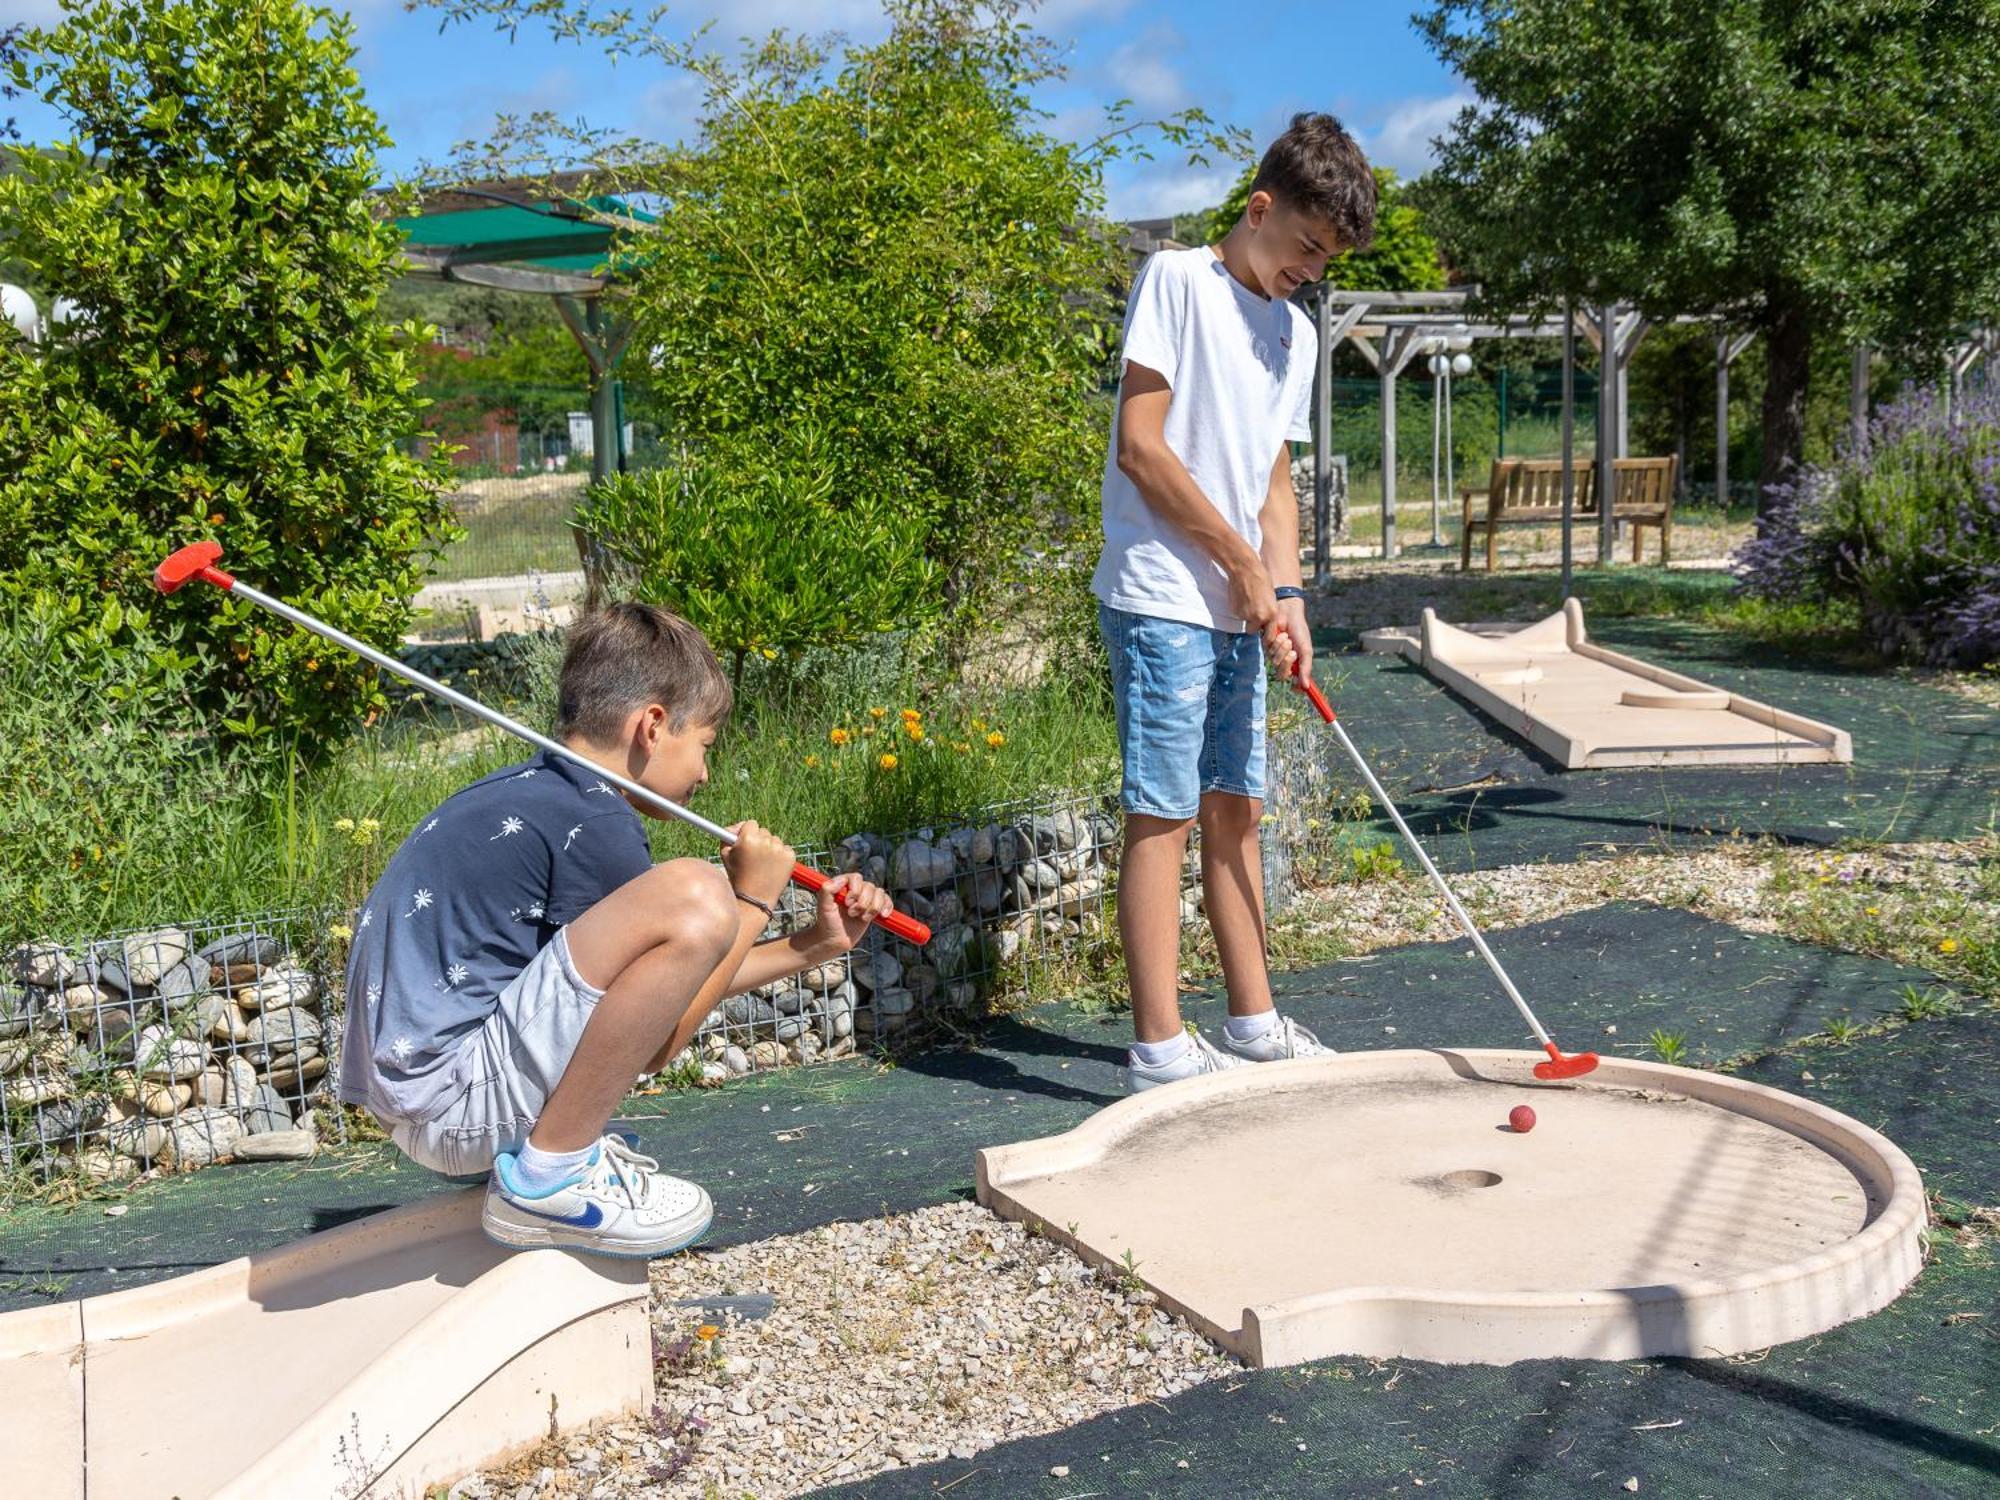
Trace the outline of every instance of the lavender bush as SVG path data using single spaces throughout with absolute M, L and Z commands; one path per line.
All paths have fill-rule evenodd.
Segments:
M 1889 655 L 1914 657 L 1933 664 L 1971 666 L 2000 659 L 2000 389 L 1990 384 L 1969 394 L 1950 410 L 1934 390 L 1910 388 L 1874 417 L 1863 440 L 1845 444 L 1829 465 L 1803 469 L 1794 481 L 1778 488 L 1763 534 L 1735 554 L 1735 569 L 1744 589 L 1757 596 L 1783 602 L 1853 601 L 1874 641 Z

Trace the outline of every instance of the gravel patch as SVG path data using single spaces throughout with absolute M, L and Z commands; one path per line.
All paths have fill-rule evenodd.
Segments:
M 548 1444 L 513 1467 L 459 1482 L 452 1495 L 503 1500 L 578 1497 L 787 1496 L 901 1466 L 973 1455 L 1000 1442 L 1062 1428 L 1128 1405 L 1166 1398 L 1240 1367 L 1118 1273 L 1094 1271 L 1069 1251 L 973 1204 L 956 1203 L 863 1223 L 841 1223 L 752 1244 L 667 1258 L 652 1267 L 652 1304 L 660 1387 L 654 1415 Z M 724 1297 L 749 1306 L 768 1294 L 769 1314 L 745 1320 L 716 1305 Z

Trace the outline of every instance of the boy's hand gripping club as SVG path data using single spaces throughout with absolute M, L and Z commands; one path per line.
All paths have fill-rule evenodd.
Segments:
M 1421 865 L 1504 990 L 1546 1051 L 1549 1060 L 1534 1066 L 1534 1076 L 1545 1080 L 1570 1079 L 1589 1073 L 1600 1064 L 1595 1053 L 1563 1054 L 1533 1013 L 1447 883 L 1415 837 L 1315 683 L 1295 677 L 1294 684 L 1305 693 L 1325 722 L 1331 726 L 1380 805 L 1384 807 Z
M 172 594 L 191 581 L 199 580 L 246 599 L 316 635 L 341 646 L 449 704 L 542 749 L 590 769 L 637 800 L 693 826 L 725 846 L 738 842 L 732 832 L 634 781 L 607 770 L 577 752 L 420 673 L 396 659 L 240 581 L 218 566 L 222 550 L 218 542 L 205 541 L 177 550 L 154 570 L 155 587 L 163 594 Z M 891 911 L 878 924 L 896 936 L 919 947 L 930 942 L 931 928 L 907 914 Z M 797 862 L 791 879 L 816 893 L 833 878 Z

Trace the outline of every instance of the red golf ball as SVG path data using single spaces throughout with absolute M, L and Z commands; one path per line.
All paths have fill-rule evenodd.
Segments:
M 1510 1126 L 1517 1133 L 1526 1133 L 1532 1129 L 1536 1122 L 1536 1117 L 1531 1107 L 1524 1105 L 1513 1107 L 1508 1117 Z

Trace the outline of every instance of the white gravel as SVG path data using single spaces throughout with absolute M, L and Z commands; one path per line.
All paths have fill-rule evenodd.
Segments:
M 1067 1250 L 970 1204 L 952 1204 L 862 1223 L 842 1223 L 739 1247 L 670 1257 L 652 1267 L 652 1299 L 657 1347 L 665 1350 L 655 1417 L 552 1443 L 505 1471 L 461 1481 L 452 1494 L 514 1500 L 548 1497 L 788 1496 L 895 1467 L 973 1454 L 1002 1441 L 1070 1426 L 1110 1410 L 1171 1396 L 1238 1367 L 1119 1273 L 1093 1271 Z M 762 1319 L 704 1326 L 685 1300 L 774 1293 L 775 1309 Z

